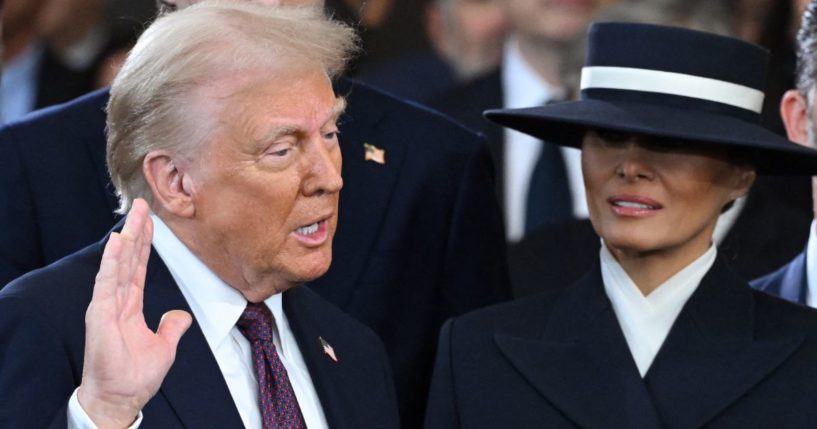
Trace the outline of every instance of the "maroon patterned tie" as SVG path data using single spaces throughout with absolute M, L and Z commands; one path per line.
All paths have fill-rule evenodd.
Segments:
M 274 322 L 269 308 L 263 303 L 248 303 L 237 324 L 238 329 L 251 342 L 253 364 L 259 386 L 260 406 L 264 429 L 306 428 L 299 406 L 285 368 L 280 359 L 273 341 L 273 330 Z

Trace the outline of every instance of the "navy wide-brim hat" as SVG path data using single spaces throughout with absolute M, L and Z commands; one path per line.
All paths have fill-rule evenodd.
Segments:
M 582 71 L 580 100 L 531 108 L 490 110 L 484 115 L 494 122 L 555 144 L 579 148 L 586 129 L 606 129 L 660 137 L 682 139 L 700 147 L 729 148 L 745 155 L 761 174 L 817 175 L 817 151 L 791 142 L 760 125 L 760 113 L 763 102 L 768 53 L 760 47 L 732 38 L 686 29 L 653 25 L 625 23 L 597 23 L 590 27 L 585 66 Z

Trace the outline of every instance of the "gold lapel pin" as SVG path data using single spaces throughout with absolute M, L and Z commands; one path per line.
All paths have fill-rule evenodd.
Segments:
M 318 341 L 321 347 L 324 354 L 325 354 L 335 362 L 338 362 L 338 360 L 334 350 L 332 346 L 321 337 L 319 335 L 318 340 Z
M 381 149 L 376 146 L 366 143 L 364 143 L 364 161 L 371 161 L 383 165 L 385 164 L 385 150 Z

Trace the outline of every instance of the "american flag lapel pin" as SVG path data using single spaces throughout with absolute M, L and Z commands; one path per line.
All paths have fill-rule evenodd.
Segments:
M 332 346 L 321 337 L 319 335 L 318 339 L 319 343 L 324 354 L 325 354 L 335 362 L 338 362 L 338 360 L 334 350 Z
M 364 161 L 371 161 L 381 165 L 385 165 L 385 150 L 373 145 L 368 143 L 364 143 Z

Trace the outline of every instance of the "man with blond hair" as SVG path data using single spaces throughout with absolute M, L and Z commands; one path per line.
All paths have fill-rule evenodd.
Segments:
M 326 274 L 308 284 L 314 291 L 375 331 L 385 345 L 394 374 L 402 423 L 407 428 L 421 425 L 437 336 L 442 323 L 452 316 L 508 298 L 509 290 L 501 212 L 495 197 L 493 167 L 483 139 L 438 114 L 397 99 L 342 75 L 333 80 L 334 91 L 347 99 L 347 107 L 339 122 L 340 148 L 344 158 L 342 173 L 345 185 L 340 197 L 339 227 L 334 240 L 333 263 Z M 30 271 L 49 264 L 96 241 L 120 219 L 114 212 L 120 206 L 110 182 L 105 159 L 105 110 L 109 91 L 102 90 L 53 108 L 41 111 L 0 130 L 0 286 Z M 322 0 L 263 0 L 267 6 L 323 6 Z M 182 9 L 200 0 L 163 0 L 166 10 Z
M 240 427 L 257 428 L 398 427 L 398 416 L 388 360 L 376 335 L 300 284 L 324 274 L 332 260 L 332 241 L 338 217 L 341 159 L 336 122 L 346 103 L 335 95 L 329 79 L 339 73 L 356 44 L 352 31 L 312 10 L 268 8 L 248 2 L 210 1 L 157 20 L 139 40 L 112 87 L 108 121 L 108 166 L 127 220 L 101 242 L 16 281 L 0 292 L 0 389 L 3 393 L 0 422 L 1 427 Z

